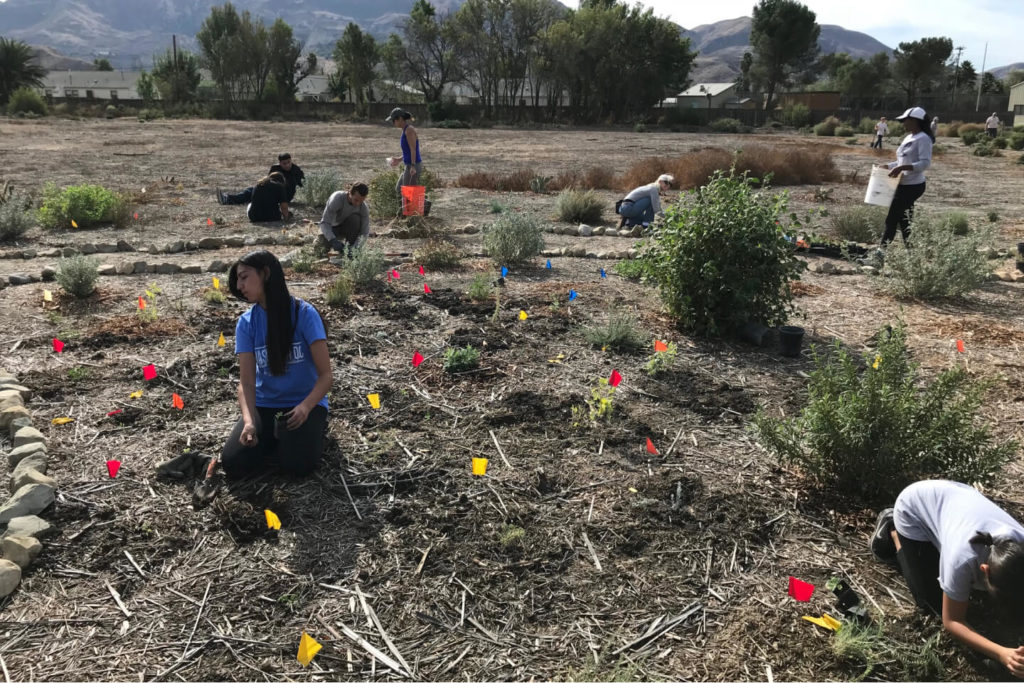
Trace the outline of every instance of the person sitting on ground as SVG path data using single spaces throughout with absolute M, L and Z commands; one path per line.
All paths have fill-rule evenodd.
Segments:
M 257 182 L 255 186 L 247 188 L 241 192 L 236 194 L 223 193 L 218 187 L 217 191 L 218 201 L 222 204 L 247 204 L 247 216 L 251 222 L 279 221 L 290 217 L 284 174 L 275 171 Z
M 321 458 L 328 410 L 327 393 L 332 383 L 332 371 L 322 318 L 313 306 L 289 294 L 280 262 L 271 252 L 261 250 L 251 252 L 231 266 L 227 285 L 233 295 L 253 305 L 240 316 L 236 327 L 235 352 L 238 357 L 240 376 L 238 398 L 241 414 L 222 451 L 221 462 L 227 477 L 233 479 L 256 474 L 270 464 L 286 474 L 305 475 L 313 471 Z
M 994 602 L 1019 619 L 1024 601 L 1024 526 L 972 487 L 952 481 L 930 480 L 915 483 L 905 488 L 898 496 L 894 506 L 880 513 L 869 545 L 875 557 L 899 568 L 919 608 L 941 616 L 944 629 L 962 643 L 1004 665 L 1015 676 L 1024 678 L 1024 646 L 1010 647 L 1002 646 L 983 636 L 966 623 L 970 592 L 975 585 L 987 590 Z
M 304 180 L 304 173 L 298 165 L 293 163 L 290 153 L 286 152 L 278 155 L 278 164 L 271 166 L 268 175 L 275 172 L 281 173 L 284 177 L 285 181 L 287 202 L 292 203 L 296 194 L 297 188 L 303 186 Z
M 656 214 L 663 214 L 660 202 L 660 192 L 667 192 L 674 181 L 674 176 L 662 173 L 654 183 L 638 187 L 627 194 L 625 198 L 616 203 L 616 211 L 621 217 L 619 228 L 640 225 L 646 227 L 653 221 Z
M 322 246 L 326 245 L 344 255 L 351 257 L 353 249 L 362 247 L 369 235 L 370 225 L 369 205 L 365 202 L 370 188 L 364 183 L 353 183 L 348 191 L 335 191 L 328 200 L 319 226 L 321 234 L 318 238 Z

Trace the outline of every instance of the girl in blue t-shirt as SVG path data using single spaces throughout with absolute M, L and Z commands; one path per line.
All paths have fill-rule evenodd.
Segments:
M 290 296 L 280 262 L 271 252 L 261 250 L 249 253 L 230 268 L 228 289 L 237 297 L 253 304 L 239 319 L 236 327 L 235 348 L 240 368 L 238 394 L 241 416 L 222 451 L 222 464 L 229 479 L 253 474 L 270 464 L 285 473 L 303 475 L 311 472 L 320 460 L 327 417 L 327 393 L 333 381 L 324 325 L 318 311 L 308 303 Z

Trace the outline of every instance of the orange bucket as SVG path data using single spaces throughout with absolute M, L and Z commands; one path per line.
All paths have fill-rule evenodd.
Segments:
M 424 214 L 425 193 L 425 186 L 409 185 L 403 185 L 401 189 L 403 206 L 403 215 L 407 216 Z

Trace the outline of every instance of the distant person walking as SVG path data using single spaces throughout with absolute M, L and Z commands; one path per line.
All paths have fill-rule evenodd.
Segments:
M 332 194 L 327 203 L 319 226 L 321 234 L 320 240 L 342 254 L 351 257 L 353 249 L 362 247 L 369 235 L 370 227 L 369 205 L 365 202 L 370 188 L 364 183 L 355 183 L 346 191 L 337 191 Z
M 886 121 L 886 117 L 883 116 L 875 125 L 875 138 L 870 147 L 872 148 L 881 149 L 883 137 L 888 134 L 888 126 Z
M 986 121 L 986 131 L 989 137 L 993 138 L 997 137 L 1001 123 L 1000 119 L 998 117 L 996 112 L 993 112 L 991 116 Z
M 662 173 L 654 183 L 638 187 L 627 194 L 623 199 L 616 203 L 616 212 L 621 216 L 620 227 L 630 227 L 638 225 L 646 227 L 654 220 L 656 214 L 662 213 L 660 201 L 660 192 L 667 192 L 674 180 L 674 176 Z
M 931 130 L 933 139 L 937 137 L 938 135 L 939 117 L 935 116 L 931 122 Z
M 394 108 L 385 120 L 391 123 L 394 127 L 403 129 L 400 141 L 402 154 L 401 158 L 392 157 L 390 162 L 393 167 L 403 164 L 404 168 L 399 177 L 396 188 L 403 207 L 405 203 L 402 197 L 402 186 L 424 185 L 422 172 L 423 172 L 418 133 L 411 123 L 413 119 L 412 114 L 400 108 Z M 424 215 L 429 215 L 430 201 L 424 201 Z M 399 214 L 404 216 L 404 212 Z
M 889 177 L 900 179 L 885 222 L 885 230 L 881 242 L 883 247 L 894 239 L 897 227 L 900 229 L 905 243 L 909 240 L 911 223 L 916 200 L 922 196 L 927 185 L 924 171 L 931 166 L 933 142 L 934 142 L 924 108 L 913 106 L 896 119 L 902 123 L 907 133 L 897 150 L 897 160 L 884 166 L 890 170 Z

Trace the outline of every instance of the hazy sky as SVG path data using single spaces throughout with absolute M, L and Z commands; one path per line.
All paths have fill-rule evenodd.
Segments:
M 815 12 L 819 23 L 839 25 L 847 29 L 865 32 L 893 49 L 902 41 L 910 41 L 929 36 L 944 36 L 952 38 L 955 47 L 964 46 L 962 59 L 969 59 L 980 72 L 986 40 L 988 44 L 986 69 L 1024 61 L 1024 48 L 1021 44 L 1021 33 L 1024 28 L 1024 0 L 853 0 L 803 0 L 804 4 Z M 751 15 L 756 0 L 642 0 L 641 5 L 653 8 L 656 15 L 668 18 L 686 28 Z M 578 6 L 574 0 L 562 0 L 569 6 Z

